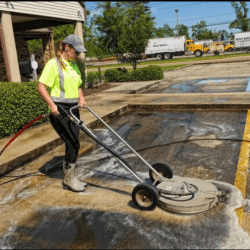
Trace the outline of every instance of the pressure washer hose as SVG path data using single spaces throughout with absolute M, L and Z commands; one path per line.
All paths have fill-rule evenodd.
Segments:
M 22 129 L 12 137 L 10 141 L 6 144 L 2 150 L 1 149 L 0 156 L 1 156 L 4 151 L 15 139 L 29 127 L 34 123 L 39 120 L 48 116 L 49 116 L 49 113 L 45 114 L 44 114 L 36 118 L 30 122 Z

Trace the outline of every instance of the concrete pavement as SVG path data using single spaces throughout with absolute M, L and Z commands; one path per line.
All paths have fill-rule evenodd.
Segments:
M 245 118 L 250 107 L 250 94 L 245 92 L 168 94 L 144 94 L 144 90 L 156 85 L 165 86 L 192 79 L 209 79 L 219 77 L 230 77 L 249 76 L 249 62 L 235 63 L 229 64 L 197 65 L 165 73 L 163 81 L 158 82 L 116 83 L 114 88 L 86 97 L 87 103 L 100 116 L 109 121 L 133 144 L 136 136 L 140 148 L 149 141 L 157 145 L 165 141 L 170 142 L 181 140 L 199 138 L 210 138 L 210 140 L 191 142 L 187 144 L 174 144 L 174 148 L 155 148 L 156 158 L 174 160 L 171 165 L 177 174 L 204 179 L 211 178 L 218 186 L 230 191 L 230 199 L 227 203 L 218 205 L 215 209 L 203 215 L 186 217 L 169 213 L 158 208 L 153 211 L 139 211 L 131 200 L 131 193 L 137 182 L 129 176 L 127 172 L 118 166 L 114 159 L 104 159 L 100 162 L 97 157 L 104 158 L 108 155 L 100 149 L 94 149 L 95 144 L 81 133 L 81 153 L 93 150 L 90 154 L 78 158 L 78 177 L 89 183 L 86 192 L 76 193 L 64 190 L 61 184 L 62 174 L 61 165 L 64 153 L 64 146 L 48 122 L 27 130 L 8 147 L 0 159 L 1 167 L 5 166 L 5 171 L 14 171 L 0 179 L 0 209 L 1 215 L 0 232 L 0 248 L 33 248 L 114 249 L 183 249 L 187 248 L 218 249 L 250 249 L 250 219 L 249 206 L 242 207 L 242 189 L 233 185 L 234 179 L 248 184 L 245 189 L 250 187 L 248 175 L 249 142 L 224 142 L 216 140 L 216 135 L 237 139 L 244 133 L 243 139 L 249 140 L 250 118 Z M 100 123 L 86 109 L 81 109 L 81 117 L 90 128 L 99 127 Z M 100 127 L 97 133 L 112 146 L 118 143 L 110 137 L 106 131 Z M 141 166 L 134 162 L 140 176 L 147 181 L 148 172 L 142 171 Z M 41 171 L 55 163 L 61 167 L 55 171 Z M 5 138 L 0 141 L 0 148 L 4 146 L 10 138 Z M 112 117 L 122 113 L 126 114 L 113 121 Z M 144 151 L 143 157 L 153 157 L 148 151 Z M 222 178 L 229 183 L 215 181 Z M 118 144 L 118 149 L 123 153 L 123 148 Z M 167 110 L 171 110 L 170 114 L 163 114 Z M 209 164 L 217 157 L 214 165 Z M 246 179 L 237 178 L 242 174 Z M 198 112 L 204 109 L 210 112 Z M 135 113 L 132 120 L 131 113 Z M 226 158 L 222 153 L 226 151 Z M 240 150 L 241 154 L 236 153 Z
M 167 94 L 163 93 L 157 94 L 143 94 L 143 91 L 158 86 L 156 85 L 167 86 L 185 79 L 193 79 L 200 78 L 205 79 L 212 75 L 222 77 L 231 76 L 250 76 L 248 68 L 250 65 L 249 58 L 228 58 L 222 60 L 227 61 L 231 60 L 231 64 L 211 64 L 211 69 L 203 65 L 196 65 L 182 69 L 164 72 L 164 79 L 160 81 L 113 83 L 117 87 L 86 97 L 86 100 L 89 106 L 101 117 L 107 120 L 111 117 L 117 114 L 125 111 L 134 107 L 138 108 L 142 105 L 151 105 L 151 110 L 154 106 L 163 109 L 167 109 L 190 108 L 194 109 L 201 108 L 246 110 L 250 108 L 250 94 L 246 92 L 240 92 L 236 93 L 232 92 L 224 93 L 205 93 Z M 4 152 L 0 159 L 0 166 L 1 164 L 0 174 L 6 173 L 28 162 L 62 144 L 62 140 L 58 136 L 51 126 L 49 122 L 28 129 L 15 140 Z M 94 128 L 98 123 L 97 119 L 85 109 L 81 109 L 81 116 L 87 126 Z M 4 147 L 12 137 L 7 137 L 0 140 L 0 149 Z M 239 67 L 239 62 L 234 61 L 247 60 Z M 81 137 L 85 136 L 82 132 Z

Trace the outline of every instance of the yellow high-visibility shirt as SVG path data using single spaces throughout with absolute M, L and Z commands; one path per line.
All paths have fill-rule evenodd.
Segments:
M 66 65 L 66 69 L 61 69 L 60 64 L 59 66 L 57 58 L 52 58 L 54 59 L 49 60 L 45 66 L 41 75 L 39 82 L 51 87 L 51 96 L 52 100 L 56 102 L 70 103 L 79 102 L 79 94 L 78 90 L 82 83 L 81 77 L 71 65 L 73 64 L 63 59 L 63 61 Z

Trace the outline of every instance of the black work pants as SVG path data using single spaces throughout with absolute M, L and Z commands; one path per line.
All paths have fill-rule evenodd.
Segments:
M 70 163 L 75 163 L 77 158 L 80 146 L 79 139 L 79 127 L 72 122 L 68 117 L 61 112 L 60 115 L 56 116 L 50 114 L 49 118 L 52 126 L 64 142 L 66 147 L 65 152 L 65 161 L 69 162 Z M 70 108 L 77 105 L 77 103 L 70 103 L 72 104 L 64 103 L 54 103 L 58 106 L 59 105 L 63 107 L 68 113 Z M 79 120 L 80 118 L 79 109 L 75 109 L 74 111 L 73 109 L 73 113 Z M 58 109 L 60 113 L 60 109 L 58 108 Z

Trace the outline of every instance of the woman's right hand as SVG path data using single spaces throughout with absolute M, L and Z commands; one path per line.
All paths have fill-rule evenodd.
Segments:
M 60 114 L 58 110 L 56 105 L 53 105 L 52 109 L 51 107 L 51 111 L 52 115 L 57 116 Z

